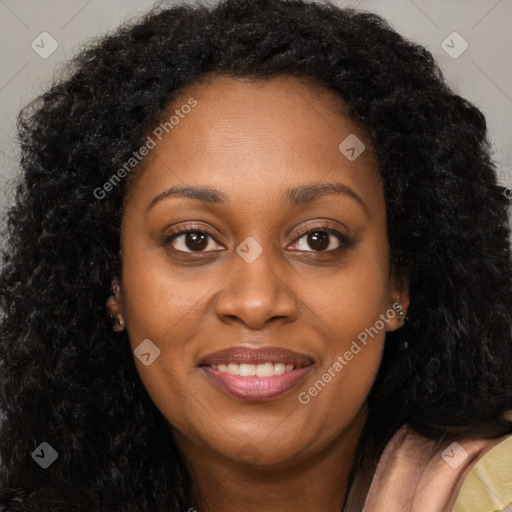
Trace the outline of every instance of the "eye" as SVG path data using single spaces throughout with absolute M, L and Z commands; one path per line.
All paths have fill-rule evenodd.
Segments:
M 172 245 L 174 250 L 181 252 L 204 252 L 212 250 L 223 250 L 222 246 L 218 249 L 212 248 L 210 241 L 216 242 L 214 235 L 205 229 L 201 229 L 196 226 L 189 225 L 184 227 L 187 228 L 173 233 L 164 240 L 164 246 Z
M 294 245 L 298 245 L 297 249 L 302 251 L 311 252 L 331 252 L 349 246 L 350 242 L 347 236 L 340 232 L 326 225 L 321 225 L 309 229 L 298 238 Z M 309 244 L 313 251 L 309 251 L 305 248 Z
M 185 226 L 185 228 L 170 234 L 164 241 L 163 245 L 167 247 L 171 245 L 174 250 L 178 252 L 190 253 L 199 252 L 205 252 L 213 250 L 223 250 L 223 247 L 216 240 L 214 235 L 206 229 L 191 225 Z M 327 225 L 321 225 L 309 229 L 301 235 L 294 244 L 296 249 L 300 251 L 311 252 L 333 252 L 340 249 L 350 247 L 350 241 L 347 236 Z M 312 250 L 305 248 L 308 243 Z M 214 248 L 217 243 L 218 247 Z

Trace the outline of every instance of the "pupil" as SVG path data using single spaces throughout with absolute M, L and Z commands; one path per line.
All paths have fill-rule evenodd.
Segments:
M 313 248 L 316 248 L 312 245 L 317 244 L 316 249 L 319 250 L 326 250 L 329 244 L 328 236 L 327 232 L 323 231 L 323 232 L 317 232 L 319 231 L 310 233 L 308 241 L 312 247 Z M 323 235 L 318 234 L 323 233 Z M 313 242 L 313 244 L 310 243 Z
M 187 248 L 194 250 L 200 249 L 204 249 L 207 245 L 207 241 L 205 244 L 206 237 L 204 234 L 198 233 L 187 233 L 186 242 Z M 189 244 L 189 240 L 193 240 L 191 244 Z

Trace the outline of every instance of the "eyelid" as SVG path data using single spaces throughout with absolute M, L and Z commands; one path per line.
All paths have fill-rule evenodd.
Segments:
M 324 219 L 319 221 L 314 221 L 309 224 L 309 226 L 301 228 L 300 230 L 292 232 L 291 236 L 295 237 L 293 239 L 294 242 L 298 238 L 315 231 L 316 230 L 323 230 L 328 232 L 334 235 L 339 234 L 348 237 L 348 234 L 342 232 L 340 229 L 328 224 Z M 347 231 L 349 230 L 342 224 L 344 230 Z
M 326 222 L 318 224 L 313 224 L 312 226 L 302 230 L 297 234 L 296 234 L 292 243 L 296 243 L 305 236 L 311 233 L 323 231 L 326 232 L 337 239 L 340 245 L 338 248 L 328 250 L 324 251 L 317 251 L 313 250 L 307 251 L 298 251 L 301 252 L 308 252 L 318 254 L 327 254 L 334 253 L 344 248 L 348 248 L 353 244 L 353 240 L 347 235 L 343 233 L 337 229 L 325 223 Z
M 217 239 L 217 237 L 212 231 L 205 227 L 196 224 L 189 223 L 185 225 L 181 225 L 177 228 L 165 236 L 162 245 L 166 246 L 174 239 L 185 234 L 190 233 L 199 233 L 207 235 L 214 240 L 217 244 L 222 245 Z M 179 252 L 187 252 L 192 253 L 195 251 L 176 251 Z M 207 251 L 197 251 L 198 253 Z

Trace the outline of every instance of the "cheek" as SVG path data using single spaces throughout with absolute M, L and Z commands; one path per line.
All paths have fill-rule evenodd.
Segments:
M 181 339 L 180 329 L 197 315 L 196 309 L 200 306 L 201 298 L 209 287 L 208 273 L 199 268 L 180 269 L 173 267 L 159 248 L 148 250 L 134 237 L 126 237 L 126 250 L 123 259 L 123 274 L 122 285 L 123 309 L 126 325 L 132 344 L 139 340 L 147 338 L 158 340 L 164 349 L 174 339 Z M 206 278 L 203 286 L 197 286 L 203 274 Z
M 372 326 L 389 307 L 390 292 L 389 277 L 389 271 L 385 248 L 381 249 L 380 244 L 369 241 L 349 258 L 345 264 L 333 269 L 329 278 L 303 280 L 299 293 L 307 301 L 310 311 L 317 315 L 320 323 L 324 324 L 330 328 L 330 337 L 335 337 L 340 340 L 340 345 L 344 344 L 348 338 L 354 339 L 359 333 Z
M 185 416 L 193 413 L 195 403 L 191 398 L 194 394 L 194 384 L 197 371 L 197 340 L 204 340 L 209 333 L 202 330 L 207 312 L 208 290 L 212 289 L 219 280 L 217 273 L 205 269 L 173 269 L 165 258 L 155 253 L 150 254 L 134 251 L 126 251 L 127 256 L 123 260 L 123 311 L 131 348 L 135 351 L 144 340 L 148 339 L 157 346 L 160 353 L 150 365 L 146 366 L 135 356 L 135 362 L 141 379 L 152 400 L 170 423 L 179 428 Z
M 338 269 L 329 280 L 311 280 L 301 293 L 308 298 L 308 310 L 312 316 L 311 321 L 321 330 L 324 343 L 319 349 L 321 360 L 314 379 L 299 390 L 299 402 L 305 406 L 306 414 L 312 418 L 319 414 L 326 414 L 334 430 L 347 419 L 355 415 L 363 403 L 375 379 L 381 361 L 386 331 L 386 324 L 381 318 L 389 313 L 389 278 L 387 260 L 382 257 L 383 251 L 365 249 L 345 268 Z

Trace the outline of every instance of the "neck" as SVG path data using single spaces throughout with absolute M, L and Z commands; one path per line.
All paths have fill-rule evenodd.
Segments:
M 366 408 L 363 408 L 349 426 L 320 451 L 306 458 L 297 458 L 276 464 L 266 465 L 255 465 L 224 458 L 217 453 L 197 446 L 175 432 L 175 439 L 186 459 L 193 480 L 194 494 L 198 497 L 197 512 L 259 512 L 263 509 L 267 512 L 295 512 L 299 510 L 309 511 L 340 512 L 348 490 L 350 470 L 353 464 L 356 447 L 367 416 Z

